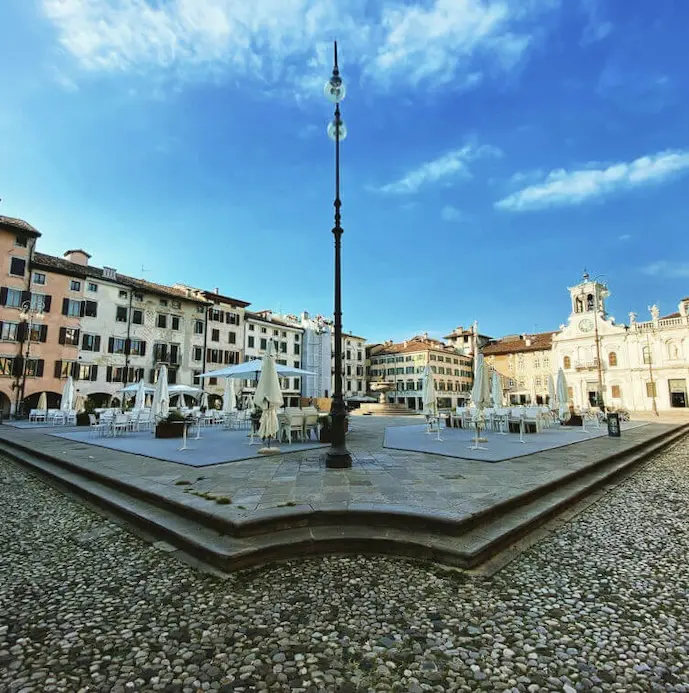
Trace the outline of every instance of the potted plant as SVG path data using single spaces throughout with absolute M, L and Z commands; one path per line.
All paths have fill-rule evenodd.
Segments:
M 171 411 L 167 417 L 156 424 L 155 431 L 155 438 L 179 438 L 183 436 L 184 427 L 182 423 L 188 420 L 180 413 L 176 411 Z

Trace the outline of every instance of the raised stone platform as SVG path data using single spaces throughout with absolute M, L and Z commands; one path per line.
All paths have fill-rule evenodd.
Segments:
M 432 560 L 466 568 L 476 566 L 561 510 L 689 432 L 689 426 L 650 424 L 625 432 L 621 439 L 599 438 L 494 464 L 382 448 L 383 428 L 394 419 L 360 417 L 355 422 L 346 440 L 355 461 L 352 469 L 328 470 L 316 451 L 233 462 L 199 470 L 182 468 L 177 464 L 62 439 L 36 431 L 0 427 L 0 452 L 133 522 L 154 535 L 226 571 L 295 556 L 329 552 L 386 553 Z M 232 498 L 232 503 L 220 504 L 215 498 Z
M 352 414 L 359 415 L 394 416 L 418 416 L 418 412 L 409 409 L 406 405 L 397 403 L 368 403 L 362 405 L 357 409 L 352 412 Z

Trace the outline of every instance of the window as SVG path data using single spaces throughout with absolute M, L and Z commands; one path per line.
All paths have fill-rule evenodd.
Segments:
M 0 339 L 4 341 L 17 341 L 18 337 L 18 327 L 19 323 L 6 322 L 2 322 L 2 327 L 0 331 Z
M 196 361 L 201 361 L 203 357 L 203 351 L 202 347 L 198 346 L 194 346 L 193 349 L 193 360 Z
M 93 301 L 86 300 L 84 303 L 84 310 L 83 314 L 88 317 L 97 317 L 97 302 Z
M 219 329 L 212 329 L 211 336 L 211 341 L 219 342 L 220 338 L 220 333 Z
M 280 342 L 279 345 L 279 349 L 280 353 L 287 353 L 287 343 L 285 342 Z
M 228 333 L 228 342 L 231 344 L 236 344 L 236 333 L 231 331 L 229 332 Z
M 267 347 L 267 339 L 265 338 L 261 338 L 260 341 L 260 350 L 265 350 Z
M 227 324 L 238 325 L 239 323 L 239 318 L 238 314 L 230 312 L 226 312 L 226 320 Z
M 212 349 L 208 348 L 207 351 L 207 361 L 210 363 L 222 363 L 222 350 L 216 349 Z
M 180 320 L 179 316 L 171 316 L 171 329 L 174 330 L 179 330 L 180 328 Z
M 71 375 L 76 374 L 76 369 L 77 367 L 76 362 L 70 361 L 56 361 L 54 374 L 55 378 L 64 379 Z
M 40 272 L 33 272 L 32 280 L 34 284 L 45 285 L 46 281 L 46 276 L 44 273 Z
M 28 240 L 26 236 L 16 235 L 14 245 L 17 247 L 27 247 L 28 243 Z
M 571 368 L 571 360 L 569 356 L 565 356 L 563 360 L 563 368 L 566 370 Z
M 295 342 L 299 341 L 300 337 L 299 333 L 294 335 L 294 340 Z
M 534 358 L 533 367 L 536 369 L 540 369 L 540 359 L 537 357 Z
M 608 356 L 608 362 L 610 367 L 614 367 L 618 365 L 617 356 L 615 352 L 610 352 Z
M 0 357 L 0 376 L 12 376 L 13 372 L 15 361 L 14 357 Z
M 78 379 L 82 380 L 86 380 L 93 381 L 97 379 L 97 365 L 80 364 L 78 374 Z
M 132 339 L 130 342 L 130 354 L 134 356 L 144 356 L 146 352 L 146 342 L 142 340 L 136 339 Z
M 83 334 L 82 339 L 82 350 L 86 351 L 99 352 L 100 350 L 100 344 L 101 338 L 97 335 L 87 334 Z
M 79 346 L 79 341 L 80 331 L 78 328 L 68 327 L 61 327 L 59 331 L 59 338 L 58 340 L 60 344 L 68 345 L 73 346 Z
M 118 295 L 120 299 L 127 299 L 128 297 L 128 292 L 125 290 L 119 290 L 119 291 Z
M 300 345 L 296 343 L 294 345 L 294 354 L 296 355 L 300 354 Z
M 649 382 L 646 382 L 646 393 L 647 397 L 656 397 L 657 395 L 656 390 L 656 386 L 655 382 Z
M 68 299 L 63 299 L 63 314 L 70 317 L 79 317 L 81 314 L 81 301 L 74 300 Z
M 126 322 L 127 320 L 127 309 L 124 307 L 120 306 L 116 307 L 116 321 L 121 322 Z
M 43 373 L 44 362 L 43 359 L 31 359 L 31 358 L 25 361 L 25 372 L 27 376 L 36 377 L 42 377 Z
M 94 293 L 98 291 L 98 286 L 96 283 L 92 282 L 87 282 L 87 287 L 86 287 L 89 292 L 94 292 Z
M 204 313 L 205 311 L 205 307 L 202 305 L 200 305 L 196 307 L 196 312 L 199 313 Z
M 7 294 L 5 304 L 8 307 L 20 307 L 22 302 L 22 291 L 15 289 L 7 289 Z
M 247 347 L 250 348 L 254 348 L 255 344 L 255 337 L 253 336 L 248 336 L 247 343 Z
M 167 315 L 165 314 L 157 314 L 156 326 L 162 329 L 166 329 L 167 327 Z
M 132 323 L 141 325 L 144 323 L 143 316 L 143 311 L 138 309 L 133 309 L 132 314 Z
M 159 301 L 159 305 L 167 307 L 168 305 L 168 300 L 166 299 L 162 299 L 162 297 Z
M 250 332 L 251 331 L 254 331 L 255 327 L 253 324 L 249 324 L 248 328 Z
M 263 327 L 261 327 L 261 332 L 262 334 L 266 334 L 267 332 L 267 328 Z
M 544 356 L 543 361 L 543 366 L 545 369 L 549 369 L 549 358 L 548 356 Z
M 293 364 L 295 368 L 300 368 L 301 364 L 300 365 L 300 361 L 294 361 Z
M 542 385 L 542 380 L 540 376 L 536 376 L 538 377 L 535 377 L 535 387 L 540 388 Z
M 16 276 L 24 276 L 26 267 L 26 260 L 21 258 L 13 257 L 12 256 L 10 266 L 10 274 Z
M 194 323 L 194 334 L 203 334 L 204 330 L 204 325 L 203 321 L 199 320 L 195 320 Z
M 643 355 L 643 360 L 644 364 L 651 364 L 652 362 L 652 357 L 651 350 L 649 346 L 644 346 L 642 351 Z
M 201 384 L 201 380 L 200 377 L 201 371 L 197 370 L 193 370 L 193 379 L 192 384 L 197 386 Z
M 611 394 L 612 398 L 619 399 L 621 396 L 620 386 L 618 385 L 612 385 L 611 388 Z
M 274 329 L 273 332 L 273 336 L 277 337 L 279 335 L 279 331 Z
M 81 282 L 76 280 L 71 280 L 70 283 L 70 291 L 78 292 L 81 291 Z
M 46 295 L 31 292 L 31 296 L 30 305 L 31 309 L 38 312 L 42 312 L 48 309 L 50 304 L 48 300 Z
M 216 308 L 211 308 L 209 315 L 209 320 L 217 322 L 224 322 L 224 312 Z
M 134 292 L 133 295 L 134 300 L 141 302 L 144 300 L 144 296 L 143 293 L 138 292 Z
M 171 303 L 172 308 L 175 309 L 181 309 L 181 301 L 177 300 L 173 300 Z

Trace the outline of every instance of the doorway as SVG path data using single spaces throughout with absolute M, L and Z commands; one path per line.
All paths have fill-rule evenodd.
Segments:
M 686 380 L 682 379 L 676 379 L 674 380 L 669 380 L 670 404 L 671 408 L 687 408 L 687 393 Z

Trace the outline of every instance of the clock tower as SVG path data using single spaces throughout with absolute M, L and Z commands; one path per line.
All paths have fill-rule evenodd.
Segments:
M 570 324 L 574 324 L 582 332 L 589 332 L 594 330 L 596 318 L 605 320 L 607 316 L 605 304 L 605 300 L 610 295 L 606 285 L 596 280 L 591 280 L 589 276 L 585 271 L 581 282 L 575 286 L 569 288 L 572 306 L 572 310 L 570 318 Z

